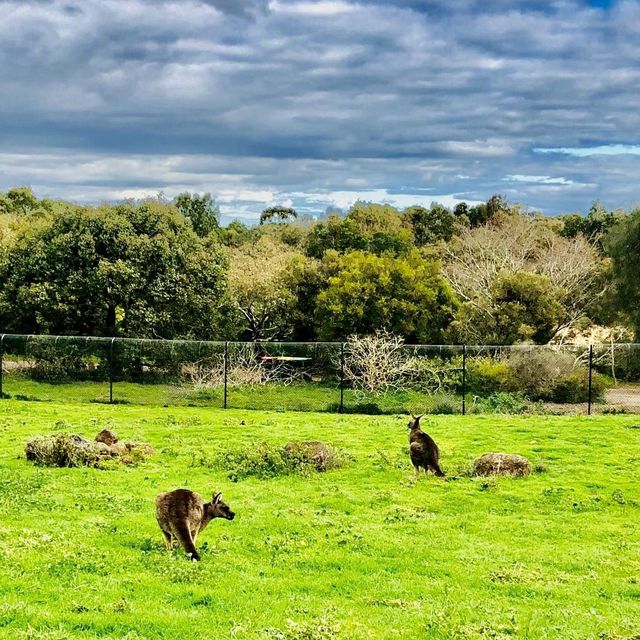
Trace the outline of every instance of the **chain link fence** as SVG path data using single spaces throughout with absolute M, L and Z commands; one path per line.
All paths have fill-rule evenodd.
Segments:
M 337 343 L 259 343 L 143 340 L 133 339 L 11 335 L 0 335 L 0 397 L 19 400 L 198 406 L 285 411 L 314 411 L 377 414 L 431 413 L 436 414 L 497 413 L 595 414 L 608 413 L 640 413 L 640 344 L 618 344 L 585 346 L 459 346 L 405 345 L 398 341 L 376 343 L 375 339 Z

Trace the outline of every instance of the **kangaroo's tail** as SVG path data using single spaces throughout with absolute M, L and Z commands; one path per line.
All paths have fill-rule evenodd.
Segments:
M 180 542 L 187 554 L 189 554 L 193 560 L 199 561 L 201 559 L 196 548 L 188 525 L 186 521 L 174 523 L 174 528 L 175 536 Z
M 431 466 L 434 471 L 435 475 L 439 477 L 445 477 L 444 473 L 441 469 L 438 462 L 434 460 L 434 462 Z

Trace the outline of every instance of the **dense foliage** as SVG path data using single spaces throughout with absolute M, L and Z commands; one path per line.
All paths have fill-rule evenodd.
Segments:
M 318 220 L 299 215 L 290 207 L 272 206 L 262 212 L 259 225 L 249 226 L 237 221 L 221 227 L 219 206 L 211 195 L 182 193 L 171 203 L 162 198 L 85 208 L 64 202 L 39 199 L 23 186 L 0 195 L 0 331 L 173 338 L 277 340 L 342 340 L 351 335 L 390 331 L 410 342 L 498 343 L 566 341 L 605 325 L 604 336 L 623 336 L 626 326 L 640 332 L 640 212 L 612 212 L 596 202 L 586 216 L 571 214 L 554 218 L 524 211 L 496 195 L 483 204 L 459 203 L 452 211 L 437 203 L 398 210 L 390 205 L 356 202 L 344 215 L 336 211 Z

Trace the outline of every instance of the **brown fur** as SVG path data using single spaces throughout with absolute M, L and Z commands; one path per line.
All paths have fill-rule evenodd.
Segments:
M 195 546 L 197 536 L 209 523 L 214 518 L 234 519 L 235 513 L 221 500 L 221 493 L 215 493 L 211 502 L 205 502 L 201 495 L 187 489 L 179 489 L 158 495 L 156 499 L 156 517 L 165 538 L 168 550 L 173 548 L 174 540 L 178 541 L 193 560 L 200 561 L 200 557 Z
M 445 477 L 439 465 L 439 449 L 433 438 L 421 430 L 419 421 L 422 416 L 412 416 L 412 420 L 407 425 L 410 430 L 409 436 L 410 450 L 410 456 L 416 475 L 419 471 L 420 466 L 427 472 L 431 469 L 438 476 Z

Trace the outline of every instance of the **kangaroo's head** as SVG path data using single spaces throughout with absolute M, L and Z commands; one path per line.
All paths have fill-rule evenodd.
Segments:
M 420 416 L 415 416 L 412 414 L 410 420 L 407 425 L 408 430 L 409 429 L 419 429 L 420 427 L 420 420 L 423 414 L 419 415 Z
M 213 494 L 213 498 L 211 502 L 206 504 L 207 513 L 212 518 L 223 518 L 229 520 L 234 520 L 235 514 L 230 508 L 222 499 L 222 494 L 218 492 Z

